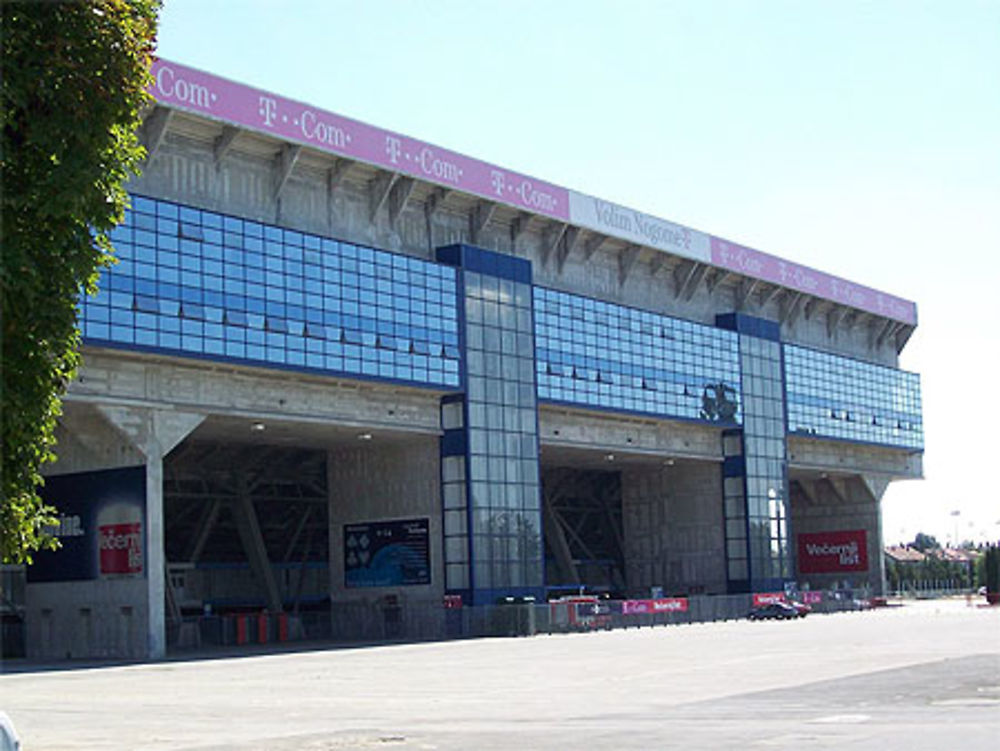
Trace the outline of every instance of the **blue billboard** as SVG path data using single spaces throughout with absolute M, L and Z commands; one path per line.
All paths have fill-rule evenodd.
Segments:
M 430 584 L 429 518 L 348 524 L 343 527 L 345 582 L 346 588 L 423 585 Z

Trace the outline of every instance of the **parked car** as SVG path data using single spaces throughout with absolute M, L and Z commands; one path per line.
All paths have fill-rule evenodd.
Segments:
M 788 602 L 796 611 L 799 617 L 804 617 L 813 610 L 810 605 L 797 601 L 792 600 Z
M 751 620 L 780 619 L 792 619 L 805 616 L 807 612 L 801 612 L 791 605 L 784 602 L 772 602 L 755 608 L 748 613 L 747 618 Z

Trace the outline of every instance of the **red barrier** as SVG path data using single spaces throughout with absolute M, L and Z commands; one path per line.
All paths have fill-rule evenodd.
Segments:
M 258 643 L 264 644 L 268 642 L 268 616 L 266 612 L 261 612 L 257 617 L 257 621 Z
M 283 612 L 278 615 L 278 639 L 280 642 L 284 642 L 288 640 L 288 614 Z
M 247 625 L 247 621 L 245 617 L 241 615 L 236 615 L 236 643 L 239 645 L 246 644 L 248 640 Z

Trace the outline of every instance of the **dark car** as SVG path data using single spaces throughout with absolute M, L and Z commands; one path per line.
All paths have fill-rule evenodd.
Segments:
M 791 605 L 784 602 L 772 602 L 753 609 L 748 614 L 748 619 L 753 620 L 778 619 L 793 619 L 799 617 L 804 617 L 807 613 L 801 612 Z

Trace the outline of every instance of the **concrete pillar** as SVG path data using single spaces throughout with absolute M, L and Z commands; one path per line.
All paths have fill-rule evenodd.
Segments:
M 797 543 L 803 535 L 812 542 L 840 541 L 839 534 L 845 540 L 859 532 L 864 532 L 867 567 L 864 571 L 834 571 L 833 563 L 829 572 L 802 572 L 805 565 L 800 553 L 797 563 L 797 578 L 800 584 L 808 584 L 813 590 L 836 587 L 847 581 L 854 587 L 867 587 L 875 596 L 885 592 L 885 582 L 880 501 L 890 480 L 886 477 L 874 475 L 832 476 L 826 477 L 797 477 L 792 484 L 792 523 Z
M 148 612 L 147 639 L 147 658 L 160 659 L 166 655 L 166 624 L 165 601 L 166 570 L 164 540 L 163 457 L 174 448 L 204 420 L 205 416 L 201 414 L 131 407 L 102 405 L 97 408 L 112 425 L 124 435 L 145 458 L 146 474 L 146 520 L 147 540 L 146 595 Z

